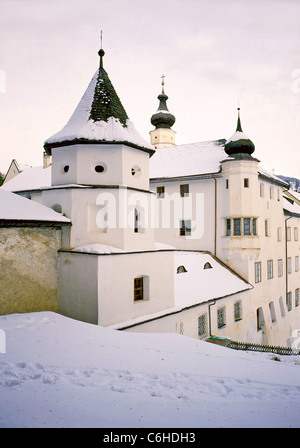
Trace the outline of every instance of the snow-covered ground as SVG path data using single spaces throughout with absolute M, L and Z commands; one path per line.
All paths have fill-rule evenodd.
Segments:
M 6 334 L 6 353 L 0 353 L 0 427 L 87 427 L 110 428 L 178 428 L 224 427 L 300 427 L 300 357 L 236 351 L 175 334 L 141 334 L 118 331 L 76 321 L 51 312 L 34 313 L 0 316 L 0 336 Z

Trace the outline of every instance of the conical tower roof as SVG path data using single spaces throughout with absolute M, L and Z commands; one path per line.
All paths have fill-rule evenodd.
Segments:
M 83 143 L 88 144 L 111 143 L 123 143 L 137 148 L 147 152 L 151 155 L 155 152 L 154 147 L 141 137 L 135 129 L 133 124 L 129 119 L 127 114 L 111 82 L 107 73 L 103 67 L 104 50 L 101 48 L 98 53 L 100 57 L 100 65 L 71 117 L 65 126 L 57 133 L 45 141 L 44 147 L 46 152 L 51 155 L 51 148 Z
M 237 127 L 235 133 L 226 141 L 224 149 L 227 154 L 231 156 L 242 158 L 249 158 L 254 151 L 255 150 L 255 146 L 251 140 L 245 135 L 242 129 L 240 115 L 240 108 L 238 108 L 238 114 Z

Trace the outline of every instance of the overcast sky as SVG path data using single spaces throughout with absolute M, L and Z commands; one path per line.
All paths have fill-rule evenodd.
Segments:
M 238 101 L 240 105 L 243 130 L 255 144 L 256 150 L 254 154 L 265 168 L 300 178 L 300 0 L 294 0 L 29 0 L 0 0 L 0 170 L 5 173 L 13 157 L 19 162 L 36 166 L 42 164 L 43 142 L 65 125 L 79 101 L 99 65 L 100 30 L 103 29 L 104 66 L 131 120 L 140 134 L 148 140 L 152 126 L 149 120 L 158 107 L 157 97 L 161 88 L 161 75 L 165 74 L 165 91 L 169 97 L 168 108 L 177 117 L 173 128 L 176 132 L 176 143 L 181 144 L 229 137 L 235 132 Z

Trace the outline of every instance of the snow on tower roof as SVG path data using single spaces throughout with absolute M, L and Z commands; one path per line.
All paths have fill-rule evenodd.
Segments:
M 66 223 L 70 223 L 69 219 L 49 208 L 43 205 L 25 198 L 13 193 L 6 191 L 2 188 L 0 190 L 0 221 L 19 221 L 26 225 L 26 221 L 39 221 Z
M 99 52 L 100 58 L 100 65 L 79 103 L 68 122 L 60 131 L 45 141 L 44 148 L 50 154 L 53 147 L 61 146 L 79 143 L 113 143 L 117 142 L 127 144 L 147 152 L 151 155 L 155 152 L 154 147 L 138 134 L 133 124 L 129 119 L 125 110 L 106 72 L 103 67 L 103 60 L 104 52 L 101 48 Z

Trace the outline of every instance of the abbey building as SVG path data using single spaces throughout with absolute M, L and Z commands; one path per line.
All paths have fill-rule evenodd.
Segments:
M 151 118 L 150 142 L 141 137 L 130 120 L 104 67 L 104 52 L 101 48 L 99 66 L 73 114 L 63 128 L 44 142 L 44 167 L 29 168 L 6 181 L 0 191 L 1 211 L 0 230 L 4 243 L 1 247 L 1 288 L 0 313 L 52 310 L 76 319 L 121 330 L 144 332 L 175 332 L 206 340 L 210 336 L 225 336 L 238 341 L 290 346 L 300 322 L 300 276 L 299 267 L 300 245 L 299 239 L 300 217 L 299 194 L 289 191 L 289 185 L 262 167 L 254 144 L 243 131 L 240 110 L 238 110 L 236 130 L 230 138 L 222 138 L 214 141 L 176 145 L 175 116 L 168 110 L 163 81 L 157 110 Z

